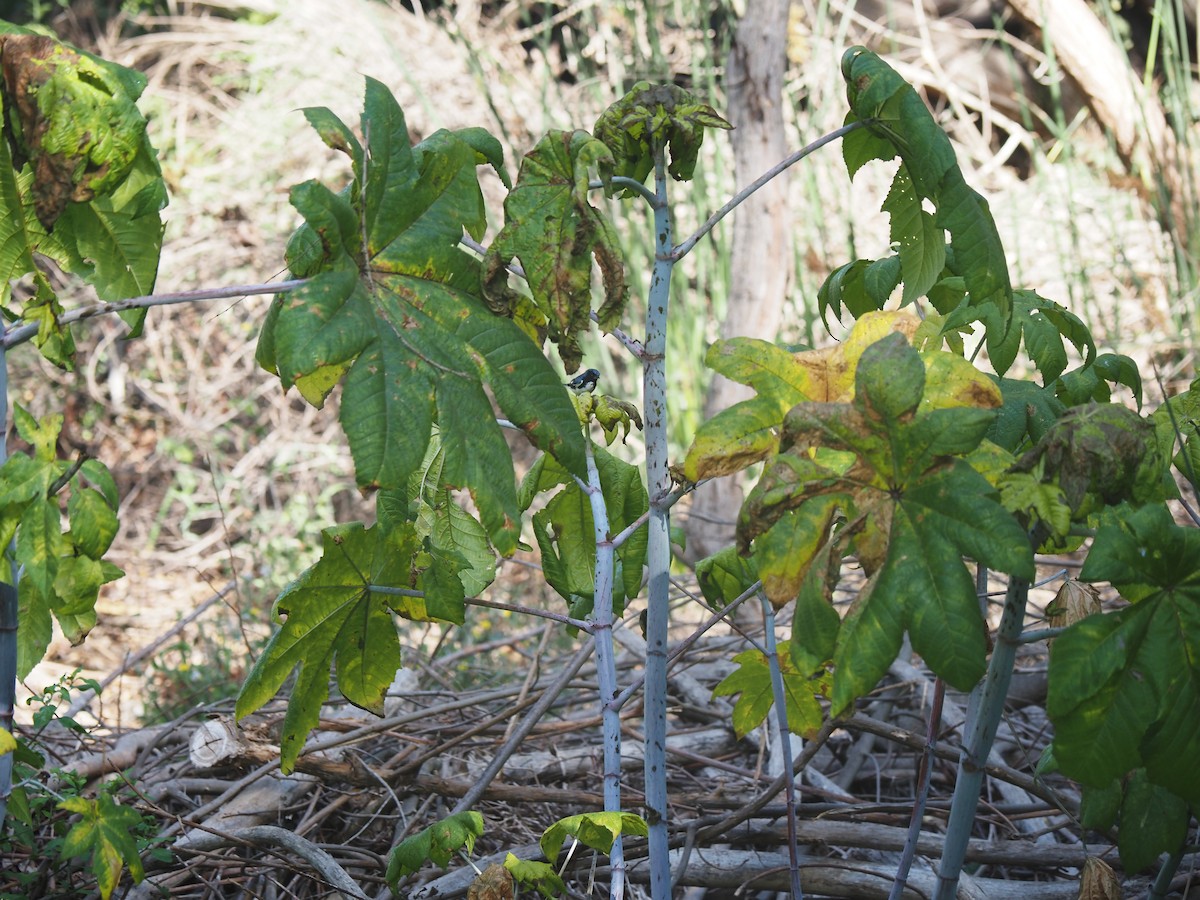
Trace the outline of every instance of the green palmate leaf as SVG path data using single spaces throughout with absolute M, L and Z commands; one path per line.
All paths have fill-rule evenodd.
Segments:
M 554 460 L 543 457 L 527 475 L 522 493 L 531 500 L 535 492 L 565 485 L 533 518 L 533 528 L 542 556 L 543 572 L 547 581 L 571 606 L 571 614 L 578 618 L 586 616 L 593 607 L 596 549 L 590 499 L 582 489 Z M 610 536 L 619 533 L 643 515 L 650 504 L 639 470 L 598 447 L 594 451 L 609 520 Z M 616 551 L 620 572 L 613 586 L 613 607 L 616 615 L 639 592 L 647 545 L 647 532 L 639 527 Z
M 653 169 L 655 148 L 666 148 L 670 161 L 668 171 L 675 180 L 691 181 L 706 128 L 731 129 L 731 125 L 694 95 L 675 84 L 654 85 L 644 81 L 638 83 L 621 99 L 607 109 L 596 122 L 593 135 L 610 149 L 613 158 L 602 165 L 601 171 L 606 183 L 614 176 L 627 177 L 643 183 Z M 609 196 L 626 193 L 622 187 L 606 187 Z
M 739 667 L 714 688 L 714 696 L 740 694 L 734 708 L 732 722 L 736 734 L 741 737 L 760 724 L 772 708 L 774 701 L 768 660 L 761 651 L 753 649 L 738 654 L 733 660 Z M 823 714 L 816 697 L 823 693 L 824 671 L 815 676 L 795 669 L 790 650 L 790 642 L 782 641 L 778 646 L 779 663 L 783 680 L 789 730 L 797 734 L 811 736 L 821 725 Z
M 715 554 L 697 562 L 695 571 L 700 588 L 709 605 L 714 609 L 721 609 L 748 590 L 759 579 L 752 560 L 739 554 L 735 547 L 728 547 Z
M 1051 426 L 1065 413 L 1066 409 L 1052 387 L 1040 387 L 1035 382 L 998 378 L 996 382 L 1003 396 L 1003 404 L 995 421 L 987 434 L 989 440 L 1011 452 L 1028 446 L 1028 441 L 1039 442 Z
M 69 48 L 51 38 L 0 22 L 0 54 L 4 58 L 3 125 L 0 158 L 0 304 L 9 302 L 13 282 L 33 272 L 36 299 L 23 313 L 25 320 L 39 323 L 38 347 L 56 364 L 69 368 L 73 348 L 69 335 L 56 323 L 57 302 L 35 253 L 92 282 L 102 299 L 115 300 L 152 292 L 163 231 L 159 214 L 167 198 L 158 162 L 146 135 L 146 122 L 134 104 L 146 83 L 143 75 Z M 123 313 L 137 335 L 145 311 Z
M 1101 786 L 1142 765 L 1151 781 L 1194 803 L 1200 802 L 1200 735 L 1194 726 L 1200 715 L 1200 664 L 1193 649 L 1200 643 L 1200 533 L 1177 526 L 1164 506 L 1149 506 L 1101 525 L 1080 580 L 1110 582 L 1137 605 L 1102 616 L 1091 616 L 1075 624 L 1053 644 L 1047 710 L 1056 726 L 1055 751 L 1063 772 L 1087 784 Z
M 962 306 L 947 315 L 945 329 L 957 329 L 977 320 L 986 324 L 988 357 L 995 371 L 1002 376 L 1012 365 L 1023 340 L 1027 355 L 1042 374 L 1045 386 L 1053 385 L 1066 369 L 1068 362 L 1064 341 L 1068 341 L 1083 358 L 1081 371 L 1086 371 L 1096 360 L 1096 348 L 1089 330 L 1080 319 L 1064 307 L 1029 290 L 1014 291 L 1011 327 L 1006 330 L 999 309 Z
M 1175 853 L 1185 843 L 1191 816 L 1186 802 L 1150 780 L 1144 770 L 1138 769 L 1132 773 L 1125 788 L 1120 810 L 1120 827 L 1118 835 L 1118 847 L 1123 868 L 1131 873 L 1140 871 L 1154 864 L 1163 853 Z
M 101 896 L 105 900 L 112 896 L 120 880 L 123 869 L 127 866 L 134 881 L 139 884 L 144 877 L 144 870 L 133 834 L 144 823 L 141 815 L 132 808 L 118 805 L 109 794 L 101 792 L 95 800 L 82 797 L 69 797 L 59 802 L 59 808 L 81 816 L 81 820 L 73 824 L 64 839 L 60 851 L 62 858 L 90 857 L 92 870 Z
M 348 701 L 376 713 L 382 712 L 384 696 L 401 664 L 399 640 L 391 615 L 393 610 L 408 618 L 463 622 L 463 606 L 436 606 L 419 596 L 401 596 L 388 589 L 419 587 L 413 567 L 421 545 L 413 526 L 364 529 L 360 523 L 324 530 L 322 558 L 284 591 L 276 602 L 275 613 L 284 620 L 249 675 L 237 700 L 237 716 L 244 717 L 268 701 L 298 665 L 300 670 L 283 725 L 281 759 L 284 770 L 291 771 L 307 733 L 317 724 L 321 705 L 328 696 L 328 674 L 336 664 L 337 685 Z
M 506 267 L 513 258 L 520 259 L 531 294 L 551 339 L 555 341 L 568 371 L 575 371 L 583 354 L 577 340 L 590 329 L 592 267 L 595 262 L 602 274 L 605 300 L 596 314 L 601 328 L 607 331 L 618 325 L 628 297 L 623 260 L 617 236 L 605 215 L 586 200 L 590 169 L 613 159 L 607 147 L 583 131 L 550 133 L 524 158 L 516 185 L 505 201 L 506 224 L 484 257 L 484 287 L 494 312 L 511 316 L 517 311 L 518 295 L 508 287 Z
M 302 289 L 277 298 L 260 337 L 258 360 L 318 406 L 338 383 L 344 380 L 341 414 L 362 489 L 398 488 L 420 469 L 437 425 L 444 457 L 440 471 L 443 486 L 469 489 L 492 543 L 505 555 L 517 546 L 517 510 L 511 457 L 482 384 L 487 381 L 500 408 L 537 446 L 556 455 L 573 474 L 584 474 L 583 441 L 569 397 L 540 349 L 513 322 L 492 315 L 483 304 L 479 262 L 457 247 L 463 231 L 481 237 L 486 220 L 475 168 L 480 162 L 499 163 L 496 148 L 477 131 L 459 134 L 441 131 L 412 148 L 401 111 L 382 84 L 368 79 L 363 124 L 365 147 L 325 109 L 306 113 L 328 143 L 351 155 L 356 180 L 339 195 L 313 182 L 295 188 L 291 200 L 307 221 L 289 243 L 289 263 L 295 273 L 312 277 Z
M 474 810 L 451 815 L 407 838 L 394 847 L 390 854 L 385 876 L 394 893 L 399 893 L 398 883 L 400 879 L 416 872 L 428 861 L 442 867 L 447 866 L 454 855 L 460 850 L 469 854 L 473 849 L 476 839 L 484 833 L 484 821 L 482 815 Z
M 615 840 L 622 835 L 645 836 L 649 833 L 645 820 L 633 813 L 619 812 L 594 812 L 576 815 L 562 819 L 547 828 L 539 842 L 544 856 L 551 862 L 556 861 L 564 843 L 568 837 L 573 837 L 586 846 L 606 854 L 610 853 Z
M 1143 400 L 1141 377 L 1136 363 L 1127 356 L 1109 353 L 1104 353 L 1096 357 L 1093 364 L 1064 374 L 1055 386 L 1059 398 L 1067 405 L 1081 405 L 1091 401 L 1103 403 L 1110 401 L 1112 392 L 1109 385 L 1122 385 L 1132 392 L 1139 411 Z
M 940 350 L 919 354 L 900 334 L 891 333 L 862 350 L 852 371 L 856 392 L 852 403 L 799 403 L 785 415 L 779 451 L 746 501 L 737 525 L 742 546 L 752 546 L 756 568 L 773 603 L 781 605 L 800 593 L 797 662 L 809 669 L 832 657 L 835 663 L 833 702 L 836 713 L 871 689 L 893 660 L 906 630 L 933 670 L 960 689 L 967 689 L 982 675 L 987 644 L 972 577 L 962 557 L 1027 579 L 1034 574 L 1032 551 L 1023 526 L 1003 507 L 990 481 L 959 457 L 976 451 L 992 423 L 1000 396 L 991 382 L 958 356 Z M 840 629 L 829 605 L 844 552 L 855 552 L 870 578 Z M 838 510 L 852 523 L 831 534 L 830 527 Z M 875 327 L 868 318 L 859 327 Z
M 523 860 L 508 852 L 504 865 L 519 884 L 531 886 L 546 900 L 564 895 L 566 891 L 565 884 L 552 865 L 547 862 Z
M 905 280 L 915 286 L 927 283 L 932 273 L 937 251 L 923 244 L 932 236 L 937 245 L 936 231 L 948 231 L 953 255 L 953 274 L 962 275 L 972 306 L 996 306 L 1004 333 L 1012 310 L 1012 291 L 1003 249 L 986 201 L 966 184 L 948 137 L 938 126 L 915 90 L 879 57 L 862 47 L 853 47 L 843 55 L 842 68 L 851 109 L 846 121 L 868 121 L 867 133 L 855 132 L 845 138 L 847 165 L 852 174 L 869 159 L 901 158 L 902 166 L 889 200 L 893 208 L 893 231 L 901 234 L 901 261 Z M 937 210 L 932 225 L 916 214 L 921 200 L 929 200 Z

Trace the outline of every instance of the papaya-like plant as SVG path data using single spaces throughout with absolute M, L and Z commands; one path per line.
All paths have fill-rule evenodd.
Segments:
M 680 241 L 673 232 L 671 182 L 691 179 L 706 131 L 729 127 L 715 110 L 678 86 L 638 84 L 587 130 L 550 132 L 525 157 L 512 181 L 497 140 L 479 128 L 437 132 L 413 145 L 400 107 L 384 85 L 369 78 L 357 131 L 322 107 L 303 111 L 323 143 L 348 157 L 348 183 L 296 185 L 290 199 L 303 221 L 286 248 L 290 281 L 254 290 L 277 293 L 259 337 L 257 361 L 318 408 L 337 388 L 358 487 L 376 497 L 376 521 L 326 528 L 319 558 L 277 598 L 278 627 L 237 698 L 240 718 L 259 710 L 295 674 L 281 736 L 281 767 L 293 769 L 328 695 L 331 671 L 345 700 L 377 713 L 399 667 L 403 621 L 465 622 L 468 606 L 496 577 L 496 560 L 520 547 L 527 515 L 548 585 L 564 598 L 565 612 L 542 612 L 594 641 L 604 736 L 604 807 L 553 824 L 542 839 L 547 864 L 512 859 L 488 878 L 521 880 L 548 896 L 564 885 L 555 859 L 569 838 L 610 856 L 610 897 L 625 895 L 625 835 L 646 836 L 654 900 L 672 896 L 665 748 L 672 506 L 699 481 L 763 467 L 738 517 L 737 543 L 696 566 L 705 597 L 722 609 L 761 595 L 769 631 L 764 648 L 745 651 L 716 692 L 739 695 L 732 724 L 743 734 L 775 709 L 783 730 L 812 735 L 874 689 L 906 638 L 940 681 L 973 694 L 936 896 L 954 897 L 1018 644 L 1047 636 L 1022 631 L 1038 550 L 1093 543 L 1080 580 L 1113 584 L 1129 605 L 1055 631 L 1048 710 L 1058 732 L 1044 762 L 1084 784 L 1084 824 L 1119 827 L 1121 859 L 1134 871 L 1168 854 L 1159 876 L 1169 881 L 1200 793 L 1198 532 L 1174 522 L 1175 471 L 1196 488 L 1198 385 L 1146 417 L 1110 399 L 1113 384 L 1141 393 L 1138 369 L 1125 357 L 1098 353 L 1085 323 L 1058 304 L 1014 287 L 986 200 L 969 187 L 948 140 L 913 89 L 874 53 L 855 47 L 842 60 L 849 110 L 844 128 L 790 157 Z M 59 366 L 72 364 L 69 324 L 35 253 L 87 277 L 139 327 L 153 284 L 165 191 L 134 104 L 141 84 L 132 74 L 11 27 L 0 34 L 6 76 L 0 202 L 8 347 L 30 338 Z M 756 393 L 703 424 L 683 460 L 668 459 L 666 398 L 671 364 L 665 349 L 673 267 L 763 181 L 837 137 L 850 177 L 874 160 L 900 160 L 885 204 L 894 254 L 837 268 L 817 297 L 822 312 L 857 320 L 835 349 L 797 353 L 760 340 L 718 341 L 706 363 Z M 0 470 L 0 508 L 12 575 L 0 601 L 0 635 L 18 669 L 0 673 L 9 686 L 44 653 L 50 615 L 82 639 L 101 584 L 120 574 L 102 560 L 115 531 L 116 488 L 101 465 L 53 458 L 57 422 L 16 411 L 16 427 L 36 452 L 11 456 Z M 628 337 L 631 276 L 595 190 L 650 206 L 656 247 L 641 338 Z M 485 826 L 469 794 L 447 818 L 395 847 L 385 875 L 395 891 L 427 859 L 442 865 L 471 848 Z M 643 370 L 641 407 L 586 379 L 569 391 L 551 358 L 575 372 L 590 323 L 618 335 Z M 620 707 L 640 690 L 645 706 L 645 806 L 639 815 L 622 801 Z M 645 679 L 620 685 L 611 634 L 618 615 L 646 590 Z M 508 189 L 503 230 L 484 248 L 486 210 L 476 171 L 491 166 Z M 991 572 L 1008 581 L 1001 620 L 993 641 L 980 602 Z M 519 430 L 541 454 L 519 484 L 503 429 Z M 867 581 L 844 617 L 831 604 L 853 556 Z M 72 806 L 107 835 L 129 816 L 115 803 Z M 641 470 L 604 447 L 642 427 L 647 451 Z M 775 644 L 774 614 L 794 603 L 790 640 Z M 33 294 L 12 310 L 11 279 L 32 273 Z M 1007 376 L 1023 347 L 1041 382 Z M 802 876 L 792 840 L 791 893 L 803 896 Z M 88 115 L 57 116 L 64 97 Z M 920 800 L 914 812 L 911 852 L 922 818 Z

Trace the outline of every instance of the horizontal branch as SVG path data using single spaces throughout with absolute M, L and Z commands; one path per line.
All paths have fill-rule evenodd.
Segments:
M 293 290 L 307 283 L 307 279 L 296 279 L 287 281 L 149 295 L 117 301 L 108 301 L 80 307 L 67 311 L 57 318 L 58 325 L 63 326 L 87 319 L 128 310 L 223 299 L 232 299 L 255 295 L 279 293 Z M 37 335 L 39 326 L 35 324 L 18 325 L 3 334 L 3 348 L 7 350 L 31 339 Z

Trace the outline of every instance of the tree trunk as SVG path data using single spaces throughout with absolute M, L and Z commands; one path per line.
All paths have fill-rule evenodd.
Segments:
M 736 34 L 727 67 L 726 89 L 735 161 L 735 177 L 738 187 L 748 184 L 787 155 L 781 94 L 787 62 L 786 53 L 789 0 L 750 0 Z M 733 212 L 732 279 L 722 337 L 745 336 L 774 340 L 778 333 L 792 269 L 791 227 L 786 172 L 754 194 Z M 730 544 L 743 495 L 736 476 L 712 481 L 695 491 L 686 525 L 688 560 L 695 561 Z M 705 419 L 752 394 L 750 389 L 715 375 L 705 405 Z

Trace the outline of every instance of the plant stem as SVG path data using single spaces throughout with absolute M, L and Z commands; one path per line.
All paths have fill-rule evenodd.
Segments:
M 666 329 L 672 267 L 672 232 L 668 202 L 664 146 L 654 147 L 655 171 L 655 199 L 653 203 L 656 257 L 649 290 L 643 362 L 643 393 L 646 448 L 646 481 L 650 499 L 647 558 L 648 574 L 647 650 L 644 713 L 645 749 L 645 797 L 652 900 L 671 900 L 666 777 L 666 710 L 670 548 L 669 537 L 669 502 L 671 482 L 668 466 L 666 383 L 665 371 Z
M 941 721 L 945 687 L 944 681 L 939 677 L 934 681 L 934 694 L 928 720 L 926 742 L 921 755 L 916 796 L 901 858 L 888 900 L 901 900 L 921 834 L 922 822 L 930 788 L 932 763 Z
M 996 641 L 985 677 L 972 693 L 957 777 L 947 828 L 947 835 L 934 900 L 954 900 L 974 821 L 984 774 L 984 767 L 993 744 L 1010 682 L 1028 597 L 1029 581 L 1011 576 Z
M 16 689 L 17 637 L 19 610 L 17 585 L 18 576 L 12 543 L 3 553 L 10 565 L 10 572 L 6 573 L 0 567 L 0 578 L 8 574 L 8 581 L 0 581 L 0 727 L 12 732 Z M 0 344 L 0 466 L 7 460 L 7 360 L 6 347 Z M 2 832 L 12 783 L 12 766 L 15 753 L 0 754 L 0 832 Z
M 1165 900 L 1170 890 L 1171 883 L 1183 857 L 1186 844 L 1186 840 L 1184 845 L 1178 848 L 1168 856 L 1159 870 L 1148 894 L 1148 900 Z
M 585 488 L 590 500 L 596 550 L 592 622 L 592 633 L 595 646 L 598 685 L 600 690 L 603 743 L 603 788 L 605 812 L 618 812 L 622 811 L 621 794 L 621 724 L 618 705 L 614 701 L 618 693 L 613 630 L 614 547 L 611 538 L 606 504 L 590 438 L 585 441 L 588 482 Z M 622 900 L 624 895 L 626 867 L 624 859 L 622 837 L 618 834 L 614 840 L 609 854 L 611 867 L 610 900 Z
M 773 700 L 780 736 L 780 745 L 783 757 L 783 773 L 785 780 L 785 798 L 791 895 L 794 900 L 803 900 L 803 892 L 800 880 L 796 824 L 796 795 L 786 697 L 775 636 L 775 610 L 765 593 L 760 590 L 759 594 L 764 616 L 764 637 L 773 695 Z

